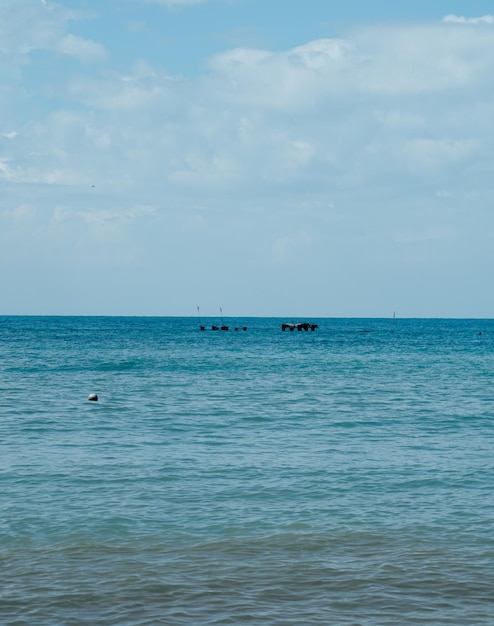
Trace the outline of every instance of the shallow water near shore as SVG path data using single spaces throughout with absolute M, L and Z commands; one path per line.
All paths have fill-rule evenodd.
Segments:
M 494 624 L 494 320 L 399 320 L 309 319 L 320 326 L 314 331 L 281 331 L 282 319 L 225 319 L 230 331 L 210 331 L 216 319 L 201 320 L 207 329 L 200 332 L 198 319 L 188 318 L 0 317 L 0 623 L 8 625 L 94 624 L 136 626 L 158 624 L 361 625 L 456 624 Z M 89 393 L 98 393 L 99 402 L 88 402 Z

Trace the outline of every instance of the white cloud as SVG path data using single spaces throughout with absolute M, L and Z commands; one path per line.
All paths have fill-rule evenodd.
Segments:
M 180 159 L 171 159 L 172 170 L 169 175 L 170 181 L 183 185 L 194 184 L 192 185 L 223 186 L 238 178 L 240 173 L 240 168 L 234 157 L 216 151 L 212 152 L 200 151 L 198 150 L 187 153 Z
M 138 33 L 145 32 L 147 28 L 147 23 L 143 20 L 134 20 L 136 21 L 131 21 L 127 22 L 126 27 L 126 28 L 129 32 Z
M 312 236 L 304 230 L 300 230 L 295 233 L 278 238 L 273 244 L 272 255 L 275 262 L 282 263 L 293 260 L 294 255 L 299 257 L 298 250 L 305 248 L 312 243 Z
M 64 205 L 60 205 L 55 207 L 52 218 L 52 222 L 61 223 L 71 221 L 81 221 L 91 226 L 103 226 L 111 224 L 130 224 L 142 218 L 156 217 L 157 213 L 155 206 L 143 205 L 136 205 L 126 209 L 117 210 L 105 209 L 96 209 L 78 210 Z
M 236 49 L 217 55 L 211 59 L 210 66 L 218 78 L 219 87 L 224 95 L 229 101 L 290 110 L 309 106 L 313 100 L 327 94 L 336 93 L 340 87 L 348 86 L 348 71 L 351 67 L 352 46 L 348 42 L 327 39 L 314 41 L 303 46 L 298 46 L 286 52 L 276 53 L 264 50 Z
M 106 57 L 106 50 L 102 45 L 71 34 L 67 34 L 62 39 L 54 48 L 63 54 L 76 57 L 83 61 L 95 61 L 103 59 Z
M 168 90 L 166 81 L 154 80 L 146 82 L 137 81 L 125 76 L 121 77 L 115 76 L 111 79 L 103 80 L 85 77 L 78 77 L 71 80 L 70 89 L 71 95 L 90 106 L 111 111 L 125 110 L 132 111 L 143 110 L 154 105 L 159 105 L 166 96 Z
M 452 14 L 451 14 L 444 17 L 443 20 L 446 23 L 460 24 L 473 25 L 483 25 L 481 24 L 490 25 L 494 25 L 494 15 L 487 15 L 479 17 L 469 18 Z
M 30 223 L 34 214 L 34 210 L 31 206 L 26 204 L 22 204 L 9 211 L 4 212 L 14 223 L 19 224 L 25 221 Z
M 435 192 L 435 196 L 439 198 L 441 198 L 448 199 L 453 197 L 454 195 L 449 190 L 445 189 L 440 189 Z
M 475 151 L 479 145 L 478 141 L 470 139 L 464 140 L 416 138 L 412 140 L 404 143 L 403 148 L 404 153 L 416 167 L 417 165 L 422 169 L 429 169 L 444 166 L 450 166 L 451 164 L 467 160 L 473 156 Z
M 324 101 L 341 102 L 345 99 L 364 95 L 391 96 L 436 93 L 449 89 L 459 89 L 474 84 L 487 75 L 493 64 L 494 32 L 489 29 L 480 33 L 455 28 L 450 23 L 360 27 L 353 31 L 347 40 L 317 40 L 284 52 L 272 52 L 265 50 L 238 49 L 219 54 L 211 59 L 210 67 L 217 80 L 215 86 L 229 102 L 288 110 L 303 110 L 319 105 Z
M 85 61 L 101 59 L 105 55 L 105 51 L 102 45 L 69 33 L 70 22 L 78 21 L 87 17 L 83 12 L 68 9 L 59 4 L 42 3 L 31 0 L 4 0 L 0 6 L 0 51 L 7 55 L 20 56 L 27 55 L 37 50 L 47 50 L 70 56 L 75 56 Z
M 187 6 L 203 4 L 212 0 L 136 0 L 141 1 L 147 4 L 157 4 L 165 6 L 168 8 L 173 8 L 181 6 Z
M 9 181 L 14 179 L 15 175 L 13 170 L 9 164 L 9 159 L 4 157 L 0 159 L 0 178 L 2 178 Z
M 0 161 L 0 178 L 4 178 L 12 183 L 18 184 L 55 185 L 74 186 L 88 183 L 86 177 L 69 168 L 44 168 L 37 166 L 24 167 L 18 166 L 14 168 Z

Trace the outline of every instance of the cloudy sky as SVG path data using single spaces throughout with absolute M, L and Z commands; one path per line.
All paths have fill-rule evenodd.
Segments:
M 494 3 L 484 0 L 202 0 L 0 0 L 0 314 L 194 315 L 199 304 L 203 315 L 250 316 L 392 317 L 394 310 L 398 317 L 494 317 Z

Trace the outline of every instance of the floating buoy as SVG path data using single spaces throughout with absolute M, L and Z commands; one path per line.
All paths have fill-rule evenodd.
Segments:
M 89 401 L 94 401 L 92 402 L 98 401 L 98 397 L 97 394 L 93 393 L 89 395 L 88 400 Z

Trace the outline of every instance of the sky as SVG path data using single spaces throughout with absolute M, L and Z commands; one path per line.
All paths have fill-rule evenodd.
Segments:
M 207 0 L 0 0 L 0 315 L 187 315 L 218 316 L 221 306 L 224 316 L 338 317 L 494 317 L 494 249 L 494 3 L 478 0 Z

